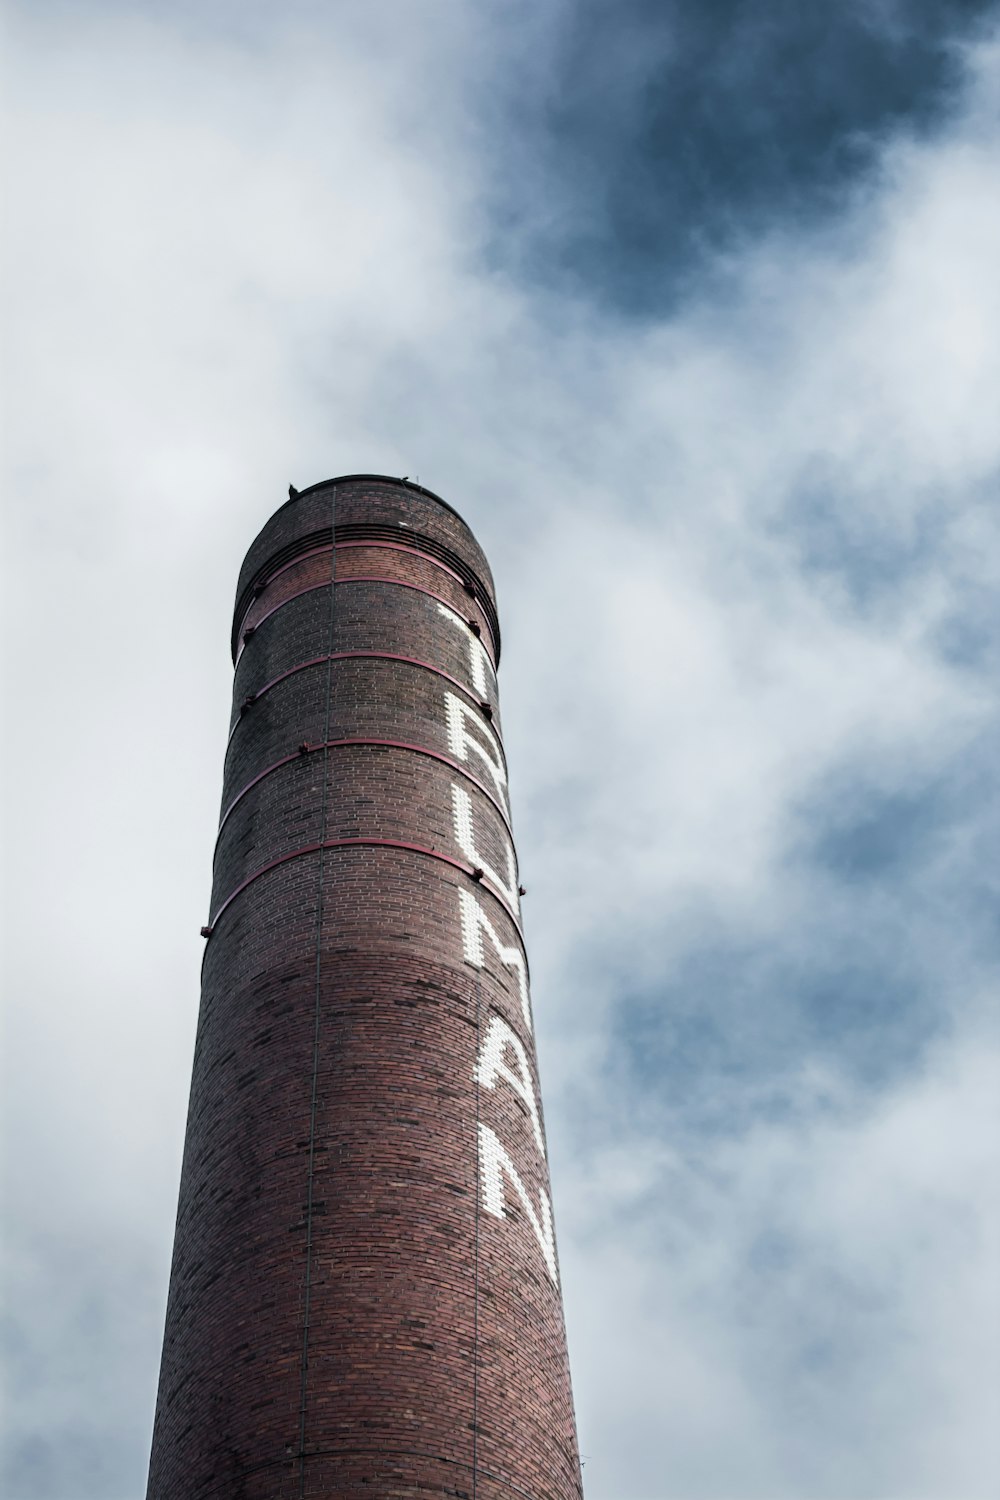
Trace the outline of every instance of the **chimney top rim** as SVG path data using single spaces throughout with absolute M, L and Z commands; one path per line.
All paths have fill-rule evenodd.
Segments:
M 301 499 L 317 491 L 336 485 L 360 481 L 370 481 L 386 484 L 417 493 L 436 502 L 453 515 L 468 528 L 468 523 L 459 511 L 432 490 L 408 478 L 375 473 L 353 473 L 339 475 L 316 482 L 299 490 L 272 513 L 272 518 Z

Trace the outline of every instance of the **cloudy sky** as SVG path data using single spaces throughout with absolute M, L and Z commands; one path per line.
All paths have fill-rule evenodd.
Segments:
M 504 625 L 503 693 L 587 1500 L 990 1500 L 1000 1494 L 1000 1303 L 997 725 L 1000 657 L 1000 4 L 965 0 L 325 0 L 12 0 L 3 33 L 10 190 L 6 256 L 7 1214 L 7 1495 L 12 1500 L 133 1500 L 145 1483 L 228 711 L 230 606 L 244 548 L 287 490 L 345 471 L 409 474 L 461 509 L 494 563 Z

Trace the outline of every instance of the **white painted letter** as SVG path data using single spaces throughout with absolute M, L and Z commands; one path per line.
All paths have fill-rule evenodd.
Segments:
M 460 787 L 452 783 L 453 821 L 456 839 L 459 847 L 473 865 L 482 869 L 483 873 L 503 894 L 510 906 L 515 917 L 520 918 L 520 906 L 517 885 L 517 872 L 513 848 L 508 839 L 506 845 L 507 881 L 496 872 L 476 850 L 472 822 L 472 804 L 469 795 Z
M 445 693 L 446 717 L 449 745 L 453 754 L 460 761 L 467 764 L 469 750 L 474 751 L 482 760 L 509 810 L 506 772 L 498 741 L 489 726 L 451 691 Z M 467 728 L 469 721 L 492 743 L 487 745 Z
M 537 1238 L 549 1273 L 554 1283 L 558 1285 L 554 1238 L 550 1205 L 544 1189 L 540 1189 L 540 1214 L 536 1214 L 534 1207 L 510 1157 L 494 1131 L 487 1125 L 479 1123 L 479 1148 L 483 1203 L 486 1211 L 498 1218 L 505 1218 L 504 1175 L 508 1178 L 528 1217 Z
M 438 602 L 439 613 L 447 618 L 467 636 L 470 670 L 473 686 L 483 699 L 487 698 L 488 692 L 486 669 L 488 666 L 493 677 L 492 663 L 481 639 L 474 634 L 466 621 L 446 604 Z
M 545 1152 L 535 1093 L 532 1085 L 530 1067 L 524 1046 L 509 1024 L 500 1015 L 493 1015 L 481 1045 L 474 1074 L 475 1080 L 484 1088 L 493 1089 L 498 1078 L 508 1083 L 528 1108 L 538 1149 L 544 1159 Z M 517 1072 L 508 1066 L 505 1056 L 509 1048 L 516 1058 Z
M 519 948 L 515 946 L 509 947 L 502 945 L 496 932 L 471 892 L 460 889 L 458 893 L 465 960 L 478 968 L 485 967 L 485 957 L 481 932 L 486 932 L 501 962 L 505 967 L 514 969 L 517 976 L 524 1021 L 530 1033 L 532 1024 L 526 969 L 523 957 Z

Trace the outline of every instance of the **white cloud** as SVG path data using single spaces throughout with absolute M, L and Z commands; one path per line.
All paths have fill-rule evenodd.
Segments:
M 592 1159 L 573 1196 L 576 1232 L 588 1247 L 568 1289 L 580 1311 L 574 1328 L 586 1368 L 601 1372 L 586 1392 L 585 1414 L 591 1427 L 590 1493 L 704 1496 L 989 1495 L 997 1457 L 989 1410 L 998 1375 L 995 1334 L 1000 1308 L 995 1270 L 1000 1217 L 992 1183 L 1000 1137 L 997 1091 L 1000 1051 L 945 1048 L 933 1067 L 874 1103 L 803 1076 L 792 1123 L 760 1123 L 738 1140 L 678 1136 L 670 1149 L 640 1137 Z M 614 1335 L 622 1326 L 631 1330 L 627 1345 Z

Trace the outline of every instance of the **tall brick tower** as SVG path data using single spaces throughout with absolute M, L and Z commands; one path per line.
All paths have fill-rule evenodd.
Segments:
M 147 1500 L 284 1500 L 445 1496 L 484 1500 L 577 1500 L 581 1493 L 496 678 L 500 639 L 492 579 L 484 554 L 457 513 L 427 490 L 400 480 L 359 474 L 311 486 L 280 507 L 251 546 L 239 579 L 232 637 L 236 675 L 156 1418 Z

